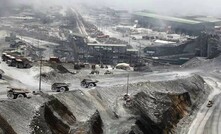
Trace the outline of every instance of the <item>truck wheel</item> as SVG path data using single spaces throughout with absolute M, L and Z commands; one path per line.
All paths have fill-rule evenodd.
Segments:
M 17 63 L 17 68 L 21 68 L 20 63 Z
M 59 90 L 59 92 L 65 92 L 66 88 L 65 90 L 65 87 L 60 87 Z
M 20 68 L 24 68 L 24 65 L 22 64 L 20 64 Z
M 32 65 L 28 64 L 27 63 L 26 68 L 31 68 L 31 66 Z
M 11 99 L 15 99 L 17 97 L 12 93 L 14 92 L 8 92 L 7 95 L 8 98 Z
M 93 83 L 89 83 L 88 87 L 90 88 L 95 86 L 94 85 Z
M 85 88 L 87 88 L 88 87 L 86 83 L 82 83 L 81 86 Z
M 19 94 L 18 93 L 17 98 L 24 98 L 26 96 L 23 94 Z

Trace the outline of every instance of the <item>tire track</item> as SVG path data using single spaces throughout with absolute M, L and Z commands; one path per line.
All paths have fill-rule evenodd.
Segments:
M 203 118 L 199 121 L 200 123 L 199 122 L 195 130 L 195 133 L 188 133 L 191 134 L 199 134 L 199 129 L 200 131 L 199 127 L 200 128 L 202 124 L 202 122 L 205 118 L 208 113 L 209 109 L 206 109 L 206 111 Z M 204 109 L 205 109 L 205 108 L 204 107 Z
M 207 130 L 206 127 L 207 125 L 208 127 L 208 122 L 212 117 L 213 119 L 214 113 L 213 115 L 215 108 L 219 105 L 216 103 L 214 104 L 216 105 L 210 108 L 207 108 L 206 103 L 208 102 L 205 102 L 202 106 L 200 111 L 198 113 L 196 117 L 196 118 L 191 125 L 189 130 L 188 133 L 189 134 L 206 134 L 207 131 L 209 133 L 207 134 L 211 134 L 211 130 L 210 130 L 211 128 Z M 204 77 L 205 80 L 210 80 L 205 82 L 210 83 L 209 85 L 213 87 L 214 89 L 214 90 L 210 95 L 207 100 L 207 101 L 212 99 L 213 100 L 217 100 L 218 96 L 220 95 L 219 86 L 216 80 L 213 79 L 209 77 Z M 209 126 L 210 128 L 210 125 Z
M 221 102 L 220 104 L 219 107 L 220 105 L 219 109 L 219 113 L 217 125 L 217 129 L 216 130 L 217 134 L 219 134 L 220 131 L 221 133 L 221 127 L 220 129 L 221 125 L 220 127 L 221 123 L 220 125 L 221 117 Z M 220 103 L 220 100 L 219 101 Z
M 214 106 L 215 108 L 213 111 L 211 116 L 207 122 L 204 128 L 204 133 L 202 134 L 219 134 L 217 128 L 218 130 L 217 125 L 219 124 L 217 124 L 219 120 L 219 118 L 216 118 L 220 116 L 221 106 L 220 104 L 218 104 Z M 214 103 L 219 102 L 217 101 L 215 102 L 214 100 Z

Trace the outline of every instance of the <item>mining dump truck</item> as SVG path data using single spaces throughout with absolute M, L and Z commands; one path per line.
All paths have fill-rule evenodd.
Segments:
M 29 93 L 32 93 L 30 91 L 26 89 L 16 88 L 8 87 L 9 89 L 7 93 L 7 97 L 10 99 L 25 98 L 27 97 Z
M 207 107 L 212 107 L 213 103 L 214 102 L 210 100 L 209 102 L 208 100 Z
M 97 80 L 87 79 L 83 79 L 81 82 L 81 86 L 87 88 L 89 88 L 97 86 L 97 84 L 95 84 L 99 82 Z
M 5 53 L 3 53 L 2 56 L 2 61 L 6 62 L 7 64 L 11 64 L 11 61 L 14 60 L 15 60 L 15 56 Z
M 52 63 L 61 63 L 60 59 L 57 57 L 50 57 L 49 62 Z
M 51 89 L 52 91 L 61 92 L 69 91 L 69 84 L 65 83 L 54 83 L 51 87 Z
M 2 61 L 6 61 L 7 63 L 7 60 L 11 59 L 11 57 L 15 57 L 20 56 L 20 53 L 16 52 L 6 52 L 2 53 Z
M 8 55 L 7 54 L 7 58 L 6 62 L 8 65 L 9 66 L 15 67 L 16 65 L 16 58 L 14 56 Z
M 2 61 L 7 61 L 7 57 L 8 59 L 7 53 L 3 53 L 2 56 Z
M 29 59 L 22 57 L 18 57 L 20 58 L 16 58 L 15 63 L 17 68 L 29 68 L 33 66 L 31 64 L 32 62 L 28 60 Z
M 33 65 L 30 64 L 33 63 L 26 58 L 19 55 L 15 53 L 3 53 L 2 55 L 2 59 L 4 62 L 5 60 L 9 67 L 10 66 L 20 68 L 29 68 Z

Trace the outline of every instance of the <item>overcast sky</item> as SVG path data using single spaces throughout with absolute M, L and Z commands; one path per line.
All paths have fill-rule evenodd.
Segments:
M 111 4 L 116 3 L 120 3 L 115 5 L 119 5 L 125 8 L 132 9 L 146 9 L 153 10 L 158 12 L 174 14 L 199 14 L 216 15 L 220 15 L 221 13 L 221 0 L 106 0 Z
M 77 3 L 75 2 L 80 2 L 92 4 L 118 8 L 134 10 L 146 9 L 147 10 L 153 10 L 157 12 L 165 13 L 170 14 L 186 14 L 184 15 L 193 14 L 200 14 L 213 15 L 217 15 L 221 16 L 221 0 L 0 0 L 0 7 L 5 7 L 3 6 L 7 3 L 14 1 L 13 3 L 17 2 L 22 3 L 34 3 L 37 5 L 42 5 L 40 6 L 46 5 L 50 5 L 54 3 L 58 4 L 62 4 L 69 5 Z

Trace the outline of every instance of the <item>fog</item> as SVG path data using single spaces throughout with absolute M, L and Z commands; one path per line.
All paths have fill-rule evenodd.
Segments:
M 9 6 L 23 3 L 21 4 L 29 4 L 33 5 L 38 8 L 41 7 L 57 5 L 69 6 L 73 5 L 77 7 L 78 3 L 84 3 L 95 6 L 103 6 L 110 7 L 118 9 L 139 10 L 143 9 L 146 10 L 150 10 L 156 12 L 170 14 L 192 15 L 196 14 L 221 16 L 221 1 L 217 0 L 0 0 L 0 11 L 6 7 L 11 7 Z

